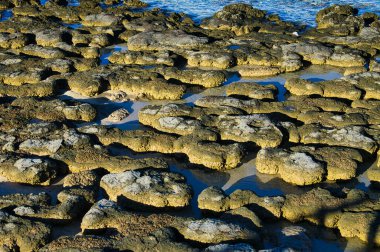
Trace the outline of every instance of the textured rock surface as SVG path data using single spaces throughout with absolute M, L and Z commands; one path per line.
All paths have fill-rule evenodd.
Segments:
M 150 206 L 157 207 L 183 207 L 188 205 L 191 198 L 191 190 L 189 186 L 185 184 L 184 178 L 179 174 L 164 172 L 158 172 L 154 170 L 150 170 L 146 171 L 128 171 L 123 173 L 109 174 L 102 177 L 100 186 L 106 191 L 110 198 L 110 199 L 116 201 L 120 198 L 120 200 L 125 199 L 128 201 L 139 203 Z

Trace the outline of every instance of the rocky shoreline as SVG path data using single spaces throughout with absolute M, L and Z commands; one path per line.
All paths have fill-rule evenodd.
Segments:
M 374 13 L 358 14 L 358 9 L 345 5 L 335 5 L 320 11 L 316 17 L 317 27 L 306 29 L 245 4 L 231 4 L 198 24 L 183 13 L 165 13 L 158 9 L 148 9 L 146 4 L 137 0 L 82 0 L 77 4 L 63 0 L 36 1 L 2 0 L 0 4 L 0 174 L 0 216 L 0 251 L 186 251 L 309 251 L 317 249 L 316 239 L 346 244 L 353 240 L 359 250 L 377 250 L 380 244 L 380 63 L 377 58 L 380 48 L 380 18 Z M 248 170 L 273 180 L 272 189 L 292 188 L 276 195 L 263 195 L 252 188 L 223 191 L 219 177 L 239 169 L 250 161 L 254 162 Z M 301 77 L 300 73 L 314 67 L 333 69 L 342 73 L 342 77 L 326 80 Z M 188 179 L 194 171 L 202 181 L 206 172 L 212 181 L 199 186 Z M 359 179 L 365 173 L 371 186 L 363 188 Z M 284 85 L 270 81 L 262 82 L 276 76 L 284 78 Z M 74 225 L 79 234 L 58 231 Z M 200 216 L 190 212 L 195 208 L 201 211 Z M 128 128 L 127 123 L 134 123 L 134 128 Z M 172 169 L 179 163 L 182 169 Z

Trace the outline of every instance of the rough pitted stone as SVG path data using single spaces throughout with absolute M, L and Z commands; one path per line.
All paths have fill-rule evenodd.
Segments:
M 51 200 L 50 196 L 47 193 L 43 192 L 42 193 L 34 194 L 33 193 L 27 194 L 9 194 L 1 196 L 0 197 L 0 209 L 9 208 L 9 207 L 26 206 L 31 206 L 36 205 L 45 206 L 49 205 Z
M 363 241 L 367 242 L 371 241 L 374 244 L 378 246 L 380 245 L 380 233 L 379 229 L 373 228 L 379 225 L 379 219 L 378 221 L 379 212 L 362 212 L 358 213 L 352 212 L 343 213 L 337 224 L 339 230 L 341 235 L 348 238 L 352 237 L 356 237 Z
M 274 100 L 277 92 L 277 88 L 273 85 L 266 85 L 264 86 L 256 83 L 244 82 L 235 82 L 227 86 L 226 93 L 229 96 L 234 95 L 245 96 L 254 99 L 265 99 Z
M 265 218 L 275 217 L 276 218 L 281 218 L 281 209 L 285 199 L 281 196 L 273 197 L 261 197 L 257 196 L 254 192 L 247 190 L 237 190 L 233 192 L 228 196 L 225 195 L 223 191 L 215 187 L 208 187 L 202 191 L 198 197 L 198 204 L 200 209 L 204 210 L 208 210 L 216 212 L 224 212 L 230 210 L 238 209 L 244 206 L 250 206 L 258 209 L 256 213 Z M 263 208 L 270 213 L 269 215 L 264 212 L 266 211 L 259 210 Z
M 202 219 L 196 220 L 191 218 L 177 217 L 165 214 L 151 214 L 146 216 L 123 211 L 112 201 L 106 200 L 101 200 L 94 205 L 85 215 L 82 220 L 81 227 L 83 231 L 88 231 L 109 228 L 113 228 L 125 235 L 129 235 L 138 234 L 142 235 L 154 232 L 165 227 L 171 227 L 176 229 L 186 239 L 202 243 L 212 243 L 242 241 L 256 241 L 259 235 L 255 232 L 247 229 L 240 225 L 228 223 L 217 219 Z
M 298 130 L 301 138 L 300 142 L 306 144 L 324 144 L 334 146 L 339 146 L 348 147 L 365 150 L 370 153 L 374 153 L 377 149 L 378 145 L 373 139 L 367 136 L 362 127 L 356 126 L 351 126 L 340 128 L 327 128 L 319 126 L 314 124 L 307 125 L 301 126 Z
M 32 221 L 14 216 L 0 210 L 0 218 L 1 222 L 0 227 L 0 232 L 1 248 L 7 248 L 11 251 L 19 250 L 22 251 L 36 251 L 43 246 L 48 243 L 51 233 L 51 229 L 47 226 L 42 223 Z
M 325 170 L 324 166 L 321 162 L 315 161 L 313 157 L 303 152 L 289 152 L 283 149 L 263 149 L 258 152 L 256 163 L 256 167 L 258 171 L 263 173 L 270 174 L 278 174 L 281 178 L 287 182 L 302 186 L 307 185 L 318 183 L 322 181 L 325 174 Z
M 58 164 L 51 159 L 36 157 L 15 157 L 4 155 L 2 155 L 0 166 L 0 174 L 5 177 L 11 182 L 15 182 L 36 185 L 47 185 L 51 184 L 58 175 L 60 168 Z
M 162 32 L 143 32 L 133 36 L 128 39 L 128 46 L 129 50 L 135 51 L 144 50 L 156 50 L 185 49 L 195 49 L 209 42 L 206 37 L 199 37 L 192 35 L 186 33 L 180 30 L 170 30 Z
M 146 171 L 127 171 L 122 173 L 110 174 L 103 176 L 101 180 L 101 186 L 109 196 L 111 200 L 117 201 L 119 197 L 120 199 L 124 198 L 129 201 L 135 202 L 154 207 L 183 207 L 188 205 L 191 198 L 191 189 L 185 182 L 183 177 L 178 174 L 166 172 L 159 172 L 152 170 Z

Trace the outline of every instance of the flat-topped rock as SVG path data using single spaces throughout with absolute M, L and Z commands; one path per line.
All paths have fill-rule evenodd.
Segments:
M 109 56 L 108 60 L 112 63 L 119 64 L 124 64 L 129 65 L 127 64 L 148 65 L 161 65 L 174 66 L 177 56 L 169 51 L 152 52 L 148 51 L 146 52 L 136 51 L 128 51 L 124 52 L 116 52 Z
M 129 38 L 128 41 L 128 46 L 129 50 L 135 51 L 144 50 L 152 50 L 189 49 L 195 49 L 200 47 L 208 43 L 208 38 L 204 37 L 199 37 L 192 35 L 186 33 L 180 30 L 168 30 L 163 32 L 142 32 Z
M 153 70 L 161 74 L 167 79 L 173 79 L 181 81 L 182 83 L 189 84 L 200 85 L 209 88 L 216 87 L 222 85 L 226 81 L 226 77 L 223 71 L 215 70 L 204 70 L 196 68 L 179 69 L 174 67 L 166 67 L 164 68 L 154 68 Z
M 46 192 L 42 192 L 37 194 L 33 193 L 27 194 L 9 194 L 1 196 L 0 197 L 0 209 L 8 208 L 10 207 L 27 206 L 31 206 L 35 205 L 46 206 L 50 204 L 51 199 L 49 195 L 50 194 L 44 193 Z
M 323 163 L 317 161 L 311 156 L 306 153 L 302 152 L 288 152 L 282 149 L 263 149 L 258 152 L 256 160 L 256 167 L 258 171 L 263 173 L 270 174 L 278 174 L 281 178 L 287 182 L 302 186 L 305 185 L 315 184 L 320 182 L 323 180 L 325 173 L 325 169 Z
M 258 233 L 247 229 L 241 225 L 233 224 L 216 219 L 210 219 L 206 218 L 197 220 L 190 218 L 177 217 L 165 214 L 151 214 L 146 216 L 124 211 L 118 208 L 114 202 L 106 200 L 101 200 L 94 205 L 86 214 L 83 219 L 81 225 L 82 230 L 87 232 L 98 229 L 113 228 L 125 235 L 141 234 L 141 235 L 150 233 L 165 227 L 171 227 L 177 230 L 184 237 L 189 240 L 207 244 L 213 243 L 239 241 L 254 241 L 258 239 Z
M 356 237 L 365 242 L 370 242 L 378 246 L 380 245 L 380 231 L 374 227 L 379 225 L 378 217 L 378 212 L 363 212 L 359 213 L 351 212 L 343 213 L 337 224 L 337 226 L 342 236 L 347 238 Z M 369 230 L 374 230 L 370 233 Z
M 367 136 L 365 132 L 363 127 L 355 126 L 351 126 L 339 128 L 329 128 L 320 126 L 316 124 L 310 124 L 299 127 L 298 130 L 300 137 L 300 142 L 306 144 L 323 144 L 333 146 L 338 146 L 354 148 L 364 150 L 372 154 L 377 150 L 377 143 L 371 138 Z
M 178 174 L 166 172 L 160 172 L 152 170 L 145 171 L 128 171 L 121 173 L 109 174 L 102 177 L 101 182 L 101 186 L 109 196 L 111 200 L 117 201 L 119 199 L 121 201 L 125 200 L 132 203 L 134 202 L 155 207 L 183 207 L 188 205 L 191 198 L 191 189 L 185 182 L 185 178 Z
M 228 196 L 220 189 L 216 187 L 208 187 L 201 192 L 198 197 L 198 205 L 201 210 L 207 210 L 215 212 L 225 212 L 231 210 L 238 209 L 245 206 L 251 206 L 255 209 L 259 209 L 263 208 L 268 211 L 269 215 L 262 211 L 257 211 L 256 213 L 261 216 L 265 218 L 272 217 L 281 218 L 281 210 L 284 200 L 283 196 L 271 197 L 261 197 L 257 196 L 254 192 L 247 190 L 237 190 L 233 192 Z
M 29 184 L 34 185 L 48 185 L 52 183 L 57 177 L 59 173 L 60 168 L 58 164 L 52 160 L 47 158 L 35 157 L 21 157 L 6 155 L 1 155 L 0 164 L 0 174 L 5 177 L 6 177 L 8 181 L 13 182 Z
M 274 100 L 277 92 L 277 88 L 273 85 L 272 84 L 268 85 L 261 85 L 256 83 L 246 82 L 235 82 L 227 86 L 226 93 L 229 96 L 237 95 L 240 96 L 245 96 L 254 99 L 265 99 Z
M 109 15 L 102 13 L 100 14 L 89 15 L 83 18 L 82 23 L 83 25 L 88 26 L 98 26 L 102 27 L 105 26 L 109 26 L 116 25 L 119 20 L 119 19 L 117 16 Z
M 241 161 L 244 155 L 244 152 L 242 146 L 238 144 L 221 144 L 216 142 L 208 141 L 197 136 L 191 135 L 183 136 L 178 138 L 167 134 L 153 132 L 148 130 L 122 131 L 118 129 L 112 129 L 108 130 L 103 128 L 90 127 L 92 128 L 84 128 L 80 130 L 95 134 L 103 144 L 108 145 L 114 143 L 119 143 L 137 152 L 145 152 L 176 153 L 184 153 L 189 157 L 189 161 L 196 164 L 200 164 L 212 169 L 222 170 L 235 168 Z
M 157 158 L 148 158 L 136 159 L 130 158 L 126 156 L 114 156 L 110 155 L 108 151 L 104 148 L 99 145 L 94 146 L 90 144 L 85 144 L 75 148 L 68 146 L 65 148 L 61 148 L 58 152 L 53 155 L 54 158 L 63 162 L 67 165 L 69 170 L 72 172 L 77 172 L 96 169 L 99 168 L 103 168 L 111 172 L 122 172 L 127 170 L 131 170 L 150 167 L 160 169 L 167 168 L 167 164 L 164 160 Z
M 236 59 L 231 53 L 227 52 L 215 51 L 216 52 L 210 51 L 188 51 L 185 56 L 187 60 L 189 66 L 196 67 L 207 67 L 225 69 L 232 67 L 236 65 Z

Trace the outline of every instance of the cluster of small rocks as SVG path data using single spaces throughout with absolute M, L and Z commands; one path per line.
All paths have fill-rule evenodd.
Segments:
M 322 228 L 338 229 L 341 238 L 356 237 L 371 246 L 380 246 L 379 214 L 380 161 L 368 168 L 380 154 L 380 64 L 374 59 L 380 48 L 380 19 L 375 13 L 358 14 L 358 10 L 346 5 L 335 5 L 320 11 L 316 17 L 317 27 L 305 29 L 245 4 L 228 5 L 198 25 L 183 13 L 166 13 L 158 9 L 148 9 L 146 4 L 138 0 L 81 0 L 79 6 L 72 6 L 65 0 L 27 1 L 1 0 L 0 11 L 11 10 L 13 17 L 0 23 L 0 168 L 1 184 L 36 189 L 38 193 L 0 193 L 0 251 L 253 251 L 264 249 L 271 251 L 311 251 L 313 235 L 303 221 Z M 303 192 L 261 197 L 252 190 L 236 190 L 229 194 L 216 187 L 207 187 L 198 195 L 185 176 L 172 170 L 170 160 L 178 159 L 189 167 L 220 172 L 237 168 L 251 157 L 256 154 L 256 169 L 259 174 L 267 174 Z M 255 78 L 277 75 L 307 69 L 311 64 L 339 68 L 345 77 L 315 82 L 292 76 L 285 81 L 286 101 L 278 99 L 280 91 L 274 82 L 266 85 L 250 81 L 230 81 L 230 77 Z M 149 104 L 137 111 L 132 108 L 120 108 L 109 111 L 95 101 L 112 98 L 130 102 L 142 101 Z M 345 187 L 346 183 L 355 183 L 364 170 L 372 186 L 368 191 Z M 112 124 L 130 120 L 132 113 L 138 114 L 139 129 L 123 130 Z M 218 90 L 217 94 L 203 95 L 191 102 L 180 100 L 199 90 Z M 81 234 L 56 235 L 57 229 L 67 225 L 76 225 Z M 202 216 L 189 216 L 188 211 L 197 207 L 202 210 Z M 278 228 L 271 228 L 275 222 L 286 224 Z M 50 188 L 58 188 L 56 193 L 49 192 Z M 81 99 L 67 98 L 70 94 Z

